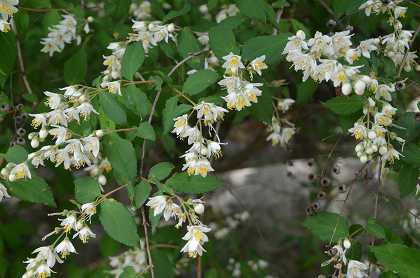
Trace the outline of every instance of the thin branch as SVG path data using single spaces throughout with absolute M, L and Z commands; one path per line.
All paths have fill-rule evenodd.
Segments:
M 13 31 L 16 35 L 16 43 L 17 53 L 19 64 L 20 71 L 23 82 L 25 87 L 29 94 L 32 94 L 33 92 L 29 82 L 28 82 L 25 69 L 21 47 L 20 42 L 18 36 L 17 29 L 15 25 L 13 18 L 11 22 L 11 23 Z
M 198 256 L 196 259 L 196 278 L 202 278 L 202 265 L 201 256 Z
M 186 57 L 175 65 L 168 74 L 168 78 L 169 77 L 182 65 L 188 61 L 196 56 L 197 56 L 210 50 L 207 48 L 206 48 L 194 53 L 193 53 Z

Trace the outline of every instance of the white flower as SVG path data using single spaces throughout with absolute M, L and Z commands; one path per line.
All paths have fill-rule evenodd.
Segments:
M 198 254 L 200 257 L 205 250 L 202 245 L 209 240 L 205 233 L 209 232 L 211 229 L 205 226 L 200 225 L 200 226 L 196 225 L 198 226 L 188 226 L 187 228 L 187 232 L 183 238 L 181 239 L 188 241 L 182 249 L 181 252 L 188 253 L 189 257 L 193 257 L 194 259 Z
M 209 141 L 207 146 L 207 150 L 208 150 L 210 156 L 220 157 L 222 154 L 221 152 L 221 148 L 220 143 L 213 141 Z
M 1 19 L 0 20 L 0 32 L 2 32 L 6 33 L 10 31 L 11 29 L 11 25 L 8 21 Z
M 77 253 L 73 245 L 67 236 L 63 241 L 61 241 L 55 248 L 55 250 L 59 255 L 60 253 L 62 258 L 66 258 L 70 253 Z
M 284 113 L 288 111 L 290 108 L 295 102 L 296 101 L 290 98 L 286 98 L 284 99 L 279 99 L 277 103 L 277 106 L 280 111 Z
M 343 85 L 342 83 L 342 87 L 341 90 L 344 96 L 345 95 L 349 95 L 351 93 L 352 89 L 352 87 L 350 83 L 344 83 Z
M 73 40 L 77 40 L 76 32 L 77 22 L 75 18 L 72 14 L 66 14 L 62 16 L 63 18 L 58 24 L 51 27 L 49 27 L 49 32 L 46 38 L 44 38 L 40 41 L 43 46 L 41 52 L 47 53 L 51 56 L 56 52 L 61 52 L 64 48 L 66 43 L 68 44 L 72 42 Z
M 100 148 L 99 138 L 95 136 L 88 136 L 81 139 L 82 143 L 83 141 L 83 145 L 84 151 L 85 151 L 91 154 L 96 158 L 98 157 Z
M 201 203 L 196 203 L 194 206 L 194 210 L 197 214 L 201 214 L 200 215 L 204 213 L 205 208 L 203 204 Z
M 203 119 L 206 125 L 210 125 L 215 122 L 223 119 L 224 113 L 228 112 L 227 110 L 212 103 L 205 102 L 201 102 L 201 103 L 195 106 L 194 108 L 197 112 L 197 119 Z
M 89 220 L 93 215 L 97 214 L 96 213 L 96 205 L 93 203 L 86 203 L 81 206 L 81 212 L 87 215 Z
M 174 119 L 175 123 L 174 124 L 174 128 L 172 131 L 172 133 L 174 133 L 181 137 L 186 137 L 186 133 L 189 128 L 190 128 L 188 124 L 188 115 L 186 114 L 183 115 L 178 117 Z
M 54 128 L 49 130 L 49 134 L 51 134 L 56 140 L 55 144 L 58 145 L 59 145 L 65 142 L 68 137 L 68 132 L 66 127 L 57 126 Z
M 9 198 L 12 197 L 8 194 L 7 189 L 1 182 L 0 185 L 0 203 L 3 199 L 4 198 Z
M 261 56 L 256 58 L 252 61 L 251 61 L 250 65 L 251 69 L 257 73 L 257 74 L 261 76 L 262 74 L 262 70 L 266 69 L 269 67 L 264 63 L 266 56 L 264 55 Z
M 8 177 L 9 181 L 13 181 L 25 178 L 27 178 L 31 179 L 31 174 L 29 169 L 26 163 L 24 162 L 14 166 L 11 170 Z
M 76 226 L 77 220 L 75 213 L 71 212 L 66 215 L 66 218 L 60 219 L 59 220 L 61 221 L 60 225 L 64 227 L 65 231 L 69 231 L 72 229 L 76 230 Z
M 52 246 L 43 246 L 45 247 L 40 247 L 34 250 L 33 253 L 33 254 L 37 254 L 37 258 L 41 258 L 46 261 L 47 266 L 51 268 L 55 265 L 56 261 L 62 262 L 61 261 L 56 253 L 55 253 L 53 248 L 50 247 Z
M 353 127 L 348 130 L 356 139 L 357 140 L 361 140 L 367 137 L 367 130 L 364 124 L 359 123 L 361 122 L 356 122 Z
M 350 260 L 348 264 L 347 269 L 346 278 L 361 278 L 368 277 L 368 274 L 366 273 L 368 269 L 368 266 L 365 264 L 359 261 L 355 260 Z
M 167 204 L 167 197 L 162 195 L 158 195 L 160 196 L 150 197 L 148 202 L 145 205 L 151 207 L 154 211 L 154 216 L 156 216 L 162 213 L 164 210 Z
M 90 228 L 87 226 L 85 225 L 81 228 L 80 228 L 78 232 L 73 235 L 73 238 L 76 238 L 78 236 L 83 243 L 86 243 L 88 239 L 97 237 L 96 236 L 96 234 L 92 232 Z
M 366 87 L 366 83 L 363 81 L 359 79 L 359 81 L 358 79 L 354 85 L 354 89 L 356 94 L 359 95 L 363 95 Z
M 1 0 L 0 3 L 0 14 L 3 14 L 7 17 L 11 16 L 19 10 L 15 7 L 19 4 L 19 0 Z
M 122 95 L 121 90 L 121 82 L 119 81 L 111 81 L 109 82 L 102 82 L 101 85 L 102 88 L 107 88 L 110 93 L 115 94 Z
M 229 54 L 223 57 L 223 58 L 225 61 L 222 67 L 225 68 L 227 73 L 230 73 L 235 75 L 238 73 L 239 69 L 241 69 L 245 68 L 245 67 L 241 60 L 241 57 L 230 52 Z
M 60 106 L 61 102 L 61 95 L 54 93 L 50 93 L 52 92 L 45 91 L 44 94 L 49 97 L 48 98 L 46 102 L 47 105 L 52 109 L 56 109 Z

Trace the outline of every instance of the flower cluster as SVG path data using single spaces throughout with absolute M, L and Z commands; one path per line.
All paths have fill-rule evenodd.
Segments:
M 281 146 L 286 146 L 290 140 L 296 132 L 296 129 L 293 123 L 284 118 L 280 118 L 280 113 L 285 113 L 289 110 L 291 105 L 295 102 L 293 99 L 287 98 L 282 99 L 279 99 L 278 98 L 274 116 L 272 117 L 272 121 L 270 125 L 268 125 L 267 130 L 269 134 L 266 141 L 271 141 L 272 145 L 274 146 L 280 143 Z
M 143 1 L 140 3 L 131 3 L 130 8 L 130 14 L 132 14 L 136 20 L 146 20 L 150 18 L 151 16 L 151 3 L 148 1 Z
M 0 32 L 9 32 L 11 28 L 11 24 L 10 22 L 13 16 L 18 10 L 16 7 L 19 3 L 19 0 L 4 0 L 0 1 Z
M 321 266 L 326 266 L 332 263 L 336 273 L 338 273 L 337 277 L 359 278 L 368 277 L 367 272 L 368 266 L 365 264 L 356 260 L 352 260 L 348 261 L 346 257 L 346 254 L 351 247 L 351 242 L 347 238 L 342 241 L 340 241 L 330 249 L 325 252 L 331 258 L 324 262 L 323 262 Z M 347 265 L 347 271 L 344 270 Z M 346 274 L 344 277 L 344 273 Z
M 124 271 L 128 267 L 132 267 L 135 273 L 140 274 L 144 273 L 147 269 L 147 260 L 146 253 L 144 249 L 144 243 L 142 240 L 139 245 L 142 247 L 128 250 L 117 256 L 110 257 L 110 265 L 112 269 L 110 272 L 111 275 L 116 278 L 119 278 Z
M 369 16 L 373 13 L 376 14 L 387 14 L 389 23 L 394 29 L 393 33 L 387 35 L 377 39 L 376 40 L 381 42 L 384 47 L 384 55 L 388 57 L 398 66 L 402 66 L 405 71 L 411 71 L 413 66 L 417 67 L 418 65 L 415 60 L 417 57 L 415 51 L 409 51 L 412 38 L 414 31 L 404 30 L 400 19 L 405 17 L 407 9 L 408 8 L 397 5 L 404 1 L 398 0 L 388 1 L 370 0 L 360 6 L 359 9 L 364 10 L 366 15 Z
M 185 114 L 174 119 L 175 122 L 173 132 L 181 139 L 187 139 L 188 145 L 192 146 L 187 150 L 185 154 L 181 156 L 186 160 L 182 170 L 187 170 L 188 175 L 199 175 L 206 177 L 209 171 L 214 171 L 209 160 L 212 158 L 221 156 L 221 144 L 216 130 L 213 125 L 217 122 L 222 120 L 227 110 L 212 103 L 206 102 L 202 102 L 196 105 L 193 108 L 196 113 L 197 120 L 194 127 L 190 126 L 188 122 L 191 115 Z M 203 134 L 203 128 L 208 127 L 208 132 L 210 137 L 216 138 L 216 141 L 206 138 Z
M 104 56 L 103 65 L 107 66 L 103 73 L 104 75 L 102 79 L 101 88 L 107 88 L 110 93 L 121 95 L 122 61 L 127 45 L 131 42 L 137 41 L 142 43 L 145 53 L 148 53 L 149 49 L 157 45 L 162 41 L 168 42 L 170 39 L 175 40 L 174 32 L 176 31 L 174 23 L 168 24 L 164 24 L 159 21 L 145 22 L 147 21 L 133 21 L 132 28 L 134 32 L 129 34 L 127 40 L 119 42 L 113 42 L 109 44 L 107 48 L 112 51 L 112 55 Z
M 27 264 L 26 271 L 22 277 L 29 278 L 50 277 L 56 262 L 61 263 L 65 260 L 70 253 L 77 253 L 71 240 L 78 237 L 85 244 L 89 239 L 97 237 L 96 236 L 89 227 L 87 223 L 90 223 L 91 217 L 96 214 L 96 203 L 86 203 L 81 206 L 79 211 L 69 210 L 65 210 L 59 213 L 50 214 L 50 216 L 62 216 L 58 220 L 60 221 L 60 225 L 42 239 L 44 240 L 53 235 L 58 235 L 57 239 L 50 245 L 37 248 L 33 253 L 37 255 L 33 258 L 29 258 L 24 262 Z
M 261 95 L 262 91 L 258 87 L 262 87 L 263 83 L 252 83 L 244 79 L 244 72 L 248 71 L 251 80 L 254 72 L 261 76 L 263 70 L 268 68 L 264 61 L 265 61 L 265 55 L 258 57 L 251 61 L 247 67 L 242 63 L 240 56 L 231 53 L 223 58 L 226 62 L 222 65 L 225 70 L 224 78 L 218 84 L 227 89 L 228 95 L 222 98 L 227 102 L 228 109 L 234 109 L 240 112 L 243 108 L 251 106 L 252 103 L 257 103 L 257 97 Z
M 364 110 L 364 117 L 358 120 L 349 131 L 356 139 L 362 141 L 356 145 L 355 150 L 361 162 L 364 163 L 372 159 L 374 155 L 378 153 L 381 157 L 382 161 L 386 162 L 387 161 L 391 163 L 401 155 L 392 145 L 392 141 L 395 140 L 404 145 L 405 140 L 389 130 L 389 128 L 393 122 L 393 117 L 395 114 L 397 109 L 385 102 L 382 103 L 381 108 L 377 107 L 377 102 L 370 98 L 369 97 L 368 102 Z
M 207 234 L 211 229 L 200 222 L 199 215 L 203 214 L 205 209 L 203 201 L 199 199 L 190 199 L 186 201 L 175 195 L 171 196 L 163 195 L 159 195 L 150 198 L 146 205 L 152 209 L 155 216 L 163 214 L 165 221 L 168 221 L 172 219 L 178 221 L 175 227 L 180 228 L 186 220 L 188 223 L 187 228 L 187 232 L 182 239 L 188 241 L 180 251 L 184 253 L 187 253 L 189 257 L 195 258 L 197 255 L 201 256 L 205 250 L 202 245 L 209 240 Z M 177 200 L 178 204 L 174 201 Z
M 358 95 L 367 97 L 364 107 L 364 116 L 357 121 L 349 131 L 359 140 L 364 140 L 356 146 L 356 152 L 362 163 L 372 159 L 375 153 L 380 153 L 383 162 L 392 162 L 400 156 L 390 141 L 394 140 L 403 144 L 404 140 L 389 130 L 393 123 L 392 117 L 396 114 L 396 109 L 391 106 L 392 95 L 400 81 L 396 83 L 381 84 L 375 74 L 367 75 L 361 73 L 362 66 L 351 66 L 360 57 L 371 58 L 371 52 L 378 52 L 383 48 L 384 55 L 391 58 L 395 63 L 408 71 L 416 64 L 414 52 L 409 52 L 411 32 L 402 30 L 402 23 L 397 19 L 404 15 L 406 8 L 400 7 L 396 5 L 398 1 L 390 1 L 389 4 L 384 4 L 380 1 L 368 1 L 359 8 L 365 9 L 367 16 L 372 12 L 379 13 L 389 11 L 390 17 L 389 21 L 394 25 L 394 33 L 380 38 L 373 38 L 362 41 L 357 47 L 351 48 L 352 44 L 350 31 L 338 32 L 330 36 L 317 32 L 314 37 L 306 40 L 304 31 L 298 31 L 295 36 L 291 36 L 283 52 L 286 56 L 287 61 L 292 62 L 295 70 L 303 71 L 303 81 L 310 77 L 318 82 L 327 81 L 332 81 L 334 87 L 341 87 L 342 95 L 348 95 L 353 92 Z M 338 59 L 345 60 L 347 64 L 340 63 Z
M 48 97 L 46 103 L 52 111 L 36 114 L 29 114 L 33 117 L 32 124 L 33 128 L 40 128 L 39 132 L 33 132 L 29 133 L 28 137 L 33 148 L 38 148 L 41 142 L 45 141 L 50 134 L 55 143 L 51 145 L 45 145 L 38 150 L 29 154 L 27 160 L 19 164 L 9 163 L 2 169 L 1 174 L 2 178 L 12 181 L 25 178 L 31 178 L 31 173 L 27 164 L 29 160 L 34 167 L 44 166 L 44 161 L 48 160 L 54 163 L 56 167 L 63 164 L 65 169 L 72 167 L 79 168 L 88 165 L 100 158 L 100 139 L 104 133 L 102 130 L 96 130 L 90 135 L 83 137 L 73 133 L 67 126 L 72 121 L 80 122 L 80 118 L 86 118 L 92 113 L 97 113 L 90 102 L 89 89 L 79 86 L 72 86 L 61 89 L 65 94 L 60 94 L 48 92 L 43 93 Z M 104 165 L 103 170 L 110 168 Z
M 81 37 L 77 35 L 77 22 L 75 16 L 71 14 L 66 14 L 62 16 L 63 18 L 58 24 L 51 27 L 49 27 L 49 32 L 47 36 L 40 41 L 43 46 L 40 52 L 48 53 L 50 57 L 56 52 L 60 52 L 65 48 L 65 44 L 69 44 L 76 40 L 78 45 L 80 43 Z

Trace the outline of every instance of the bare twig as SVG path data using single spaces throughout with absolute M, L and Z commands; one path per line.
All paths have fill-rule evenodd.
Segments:
M 186 57 L 175 65 L 168 74 L 168 78 L 169 77 L 182 65 L 186 62 L 195 57 L 196 56 L 197 56 L 210 50 L 207 48 L 206 48 L 194 53 L 193 53 Z
M 201 256 L 198 256 L 196 259 L 196 278 L 202 278 L 202 267 Z
M 32 94 L 33 92 L 29 82 L 28 82 L 25 69 L 21 47 L 17 31 L 14 20 L 12 19 L 11 23 L 13 31 L 16 35 L 16 43 L 17 53 L 19 64 L 20 71 L 23 82 L 26 89 L 28 93 Z

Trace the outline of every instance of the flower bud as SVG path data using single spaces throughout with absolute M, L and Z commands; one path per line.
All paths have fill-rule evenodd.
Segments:
M 369 131 L 368 134 L 368 138 L 372 140 L 376 138 L 376 133 L 373 131 Z
M 32 139 L 30 145 L 31 143 L 31 147 L 33 148 L 37 148 L 39 145 L 39 141 L 37 137 L 36 137 Z
M 205 209 L 204 205 L 200 203 L 196 204 L 194 206 L 194 211 L 198 214 L 203 214 Z
M 351 242 L 346 238 L 345 240 L 344 238 L 343 245 L 345 249 L 349 249 L 351 246 Z
M 48 133 L 48 131 L 44 128 L 42 128 L 39 132 L 39 138 L 41 139 L 45 139 L 47 137 Z
M 304 40 L 306 36 L 304 32 L 305 31 L 299 30 L 298 30 L 296 34 L 296 38 L 297 37 L 302 40 Z
M 100 175 L 98 178 L 98 183 L 101 185 L 105 185 L 107 181 L 106 177 L 104 175 Z
M 174 32 L 175 30 L 175 25 L 172 23 L 167 26 L 167 30 L 170 32 Z
M 352 89 L 351 84 L 349 83 L 344 83 L 342 86 L 341 90 L 344 96 L 345 95 L 349 95 L 351 93 Z
M 96 130 L 95 133 L 96 136 L 100 138 L 100 136 L 101 138 L 104 134 L 103 130 Z
M 366 155 L 362 155 L 360 158 L 360 160 L 362 163 L 366 163 L 368 161 L 368 157 Z
M 361 80 L 360 80 L 356 81 L 356 82 L 354 86 L 355 93 L 358 95 L 363 95 L 366 87 L 366 83 Z
M 199 6 L 199 11 L 203 14 L 207 14 L 208 12 L 208 8 L 206 4 L 202 4 L 204 5 Z

